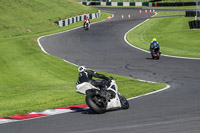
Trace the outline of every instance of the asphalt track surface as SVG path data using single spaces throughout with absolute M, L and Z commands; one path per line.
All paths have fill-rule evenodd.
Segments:
M 200 60 L 181 59 L 161 56 L 161 60 L 152 60 L 149 53 L 146 53 L 130 46 L 124 41 L 124 36 L 127 31 L 149 18 L 153 14 L 139 14 L 139 8 L 100 8 L 114 14 L 116 16 L 110 21 L 106 21 L 91 25 L 91 28 L 87 31 L 82 28 L 63 33 L 42 38 L 40 41 L 44 49 L 49 53 L 78 65 L 85 65 L 90 68 L 95 70 L 146 80 L 165 83 L 170 85 L 171 88 L 155 94 L 130 100 L 130 108 L 126 110 L 109 111 L 104 114 L 98 115 L 94 114 L 89 110 L 72 113 L 68 113 L 30 120 L 11 123 L 0 124 L 0 133 L 66 133 L 70 132 L 77 133 L 102 133 L 106 132 L 113 133 L 122 133 L 126 132 L 133 133 L 199 133 L 200 131 Z M 131 21 L 127 19 L 129 13 L 132 17 Z M 124 14 L 125 20 L 121 20 L 121 15 Z

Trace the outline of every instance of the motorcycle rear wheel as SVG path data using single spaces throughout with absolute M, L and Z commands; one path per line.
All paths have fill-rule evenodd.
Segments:
M 98 105 L 95 101 L 95 98 L 98 99 L 98 97 L 101 97 L 94 94 L 90 94 L 86 96 L 85 101 L 86 99 L 86 104 L 88 105 L 90 109 L 96 113 L 101 114 L 106 112 L 106 105 L 103 103 L 100 104 L 102 105 Z

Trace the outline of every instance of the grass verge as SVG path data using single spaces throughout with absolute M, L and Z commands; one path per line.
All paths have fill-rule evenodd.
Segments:
M 75 84 L 78 76 L 77 67 L 63 61 L 62 59 L 43 53 L 37 43 L 37 38 L 41 36 L 54 33 L 68 30 L 82 25 L 83 21 L 61 28 L 52 22 L 56 20 L 85 13 L 93 13 L 97 11 L 97 9 L 81 5 L 71 0 L 64 0 L 60 1 L 54 0 L 35 0 L 31 2 L 28 0 L 22 0 L 18 1 L 14 0 L 8 0 L 6 1 L 0 1 L 0 5 L 5 5 L 0 8 L 1 15 L 0 16 L 1 23 L 0 28 L 0 101 L 0 116 L 11 116 L 17 114 L 25 114 L 30 112 L 67 106 L 72 105 L 85 103 L 84 96 L 76 93 L 75 90 Z M 140 82 L 134 79 L 104 73 L 108 76 L 112 76 L 117 79 L 120 90 L 126 97 L 130 97 L 160 89 L 166 86 L 165 84 L 157 83 L 158 84 Z M 107 18 L 110 14 L 103 12 L 101 17 L 91 21 L 93 22 L 102 20 Z
M 136 46 L 145 50 L 149 51 L 150 41 L 151 43 L 152 38 L 157 38 L 161 47 L 162 54 L 177 56 L 185 57 L 200 58 L 200 43 L 199 45 L 200 40 L 199 36 L 200 32 L 200 30 L 190 30 L 189 27 L 188 21 L 194 20 L 194 18 L 190 18 L 182 16 L 178 16 L 180 17 L 169 17 L 153 18 L 136 28 L 128 33 L 127 38 L 128 41 L 135 46 Z M 172 12 L 158 12 L 158 16 L 175 15 L 181 15 L 184 13 L 182 12 L 174 12 L 170 11 Z

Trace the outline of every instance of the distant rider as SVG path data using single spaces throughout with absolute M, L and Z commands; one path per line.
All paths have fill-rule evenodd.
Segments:
M 154 52 L 152 51 L 156 48 L 158 48 L 159 51 L 160 47 L 159 44 L 156 38 L 153 38 L 153 39 L 150 45 L 150 50 L 152 54 Z
M 98 73 L 91 70 L 86 70 L 88 69 L 84 66 L 80 66 L 78 69 L 79 73 L 77 84 L 80 84 L 84 82 L 88 82 L 92 84 L 93 86 L 98 87 L 102 90 L 106 91 L 104 90 L 106 90 L 108 85 L 109 85 L 109 80 L 111 79 L 107 77 L 102 74 L 98 74 Z M 97 80 L 91 79 L 94 77 L 99 78 L 104 79 L 102 80 Z
M 88 19 L 89 23 L 90 25 L 90 20 L 88 16 L 87 15 L 84 19 L 84 23 L 83 26 L 85 29 L 85 24 Z

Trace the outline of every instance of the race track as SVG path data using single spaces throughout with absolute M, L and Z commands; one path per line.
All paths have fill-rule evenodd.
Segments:
M 68 113 L 30 120 L 4 124 L 0 125 L 0 129 L 1 133 L 66 133 L 70 132 L 77 133 L 158 133 L 200 133 L 200 73 L 200 60 L 181 59 L 161 56 L 161 60 L 152 60 L 150 54 L 131 47 L 124 40 L 124 36 L 127 31 L 151 17 L 151 13 L 145 14 L 146 13 L 139 14 L 139 8 L 103 8 L 102 6 L 101 10 L 109 11 L 115 15 L 110 22 L 109 20 L 91 25 L 91 28 L 87 31 L 82 28 L 59 34 L 48 36 L 40 39 L 40 42 L 44 49 L 48 53 L 78 65 L 85 65 L 89 68 L 96 70 L 139 79 L 165 83 L 171 86 L 169 89 L 155 94 L 130 100 L 130 109 L 126 110 L 111 111 L 101 115 L 94 114 L 89 110 L 72 113 Z M 125 20 L 121 20 L 121 15 L 124 14 Z M 126 17 L 130 14 L 132 18 L 130 20 Z

